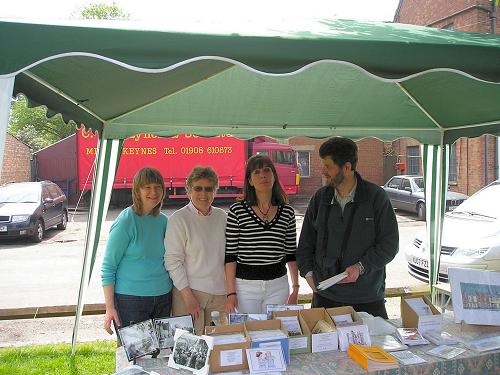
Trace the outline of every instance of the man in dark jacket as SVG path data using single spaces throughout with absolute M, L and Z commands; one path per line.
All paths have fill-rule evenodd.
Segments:
M 398 253 L 399 237 L 397 221 L 391 204 L 384 190 L 380 187 L 363 179 L 356 171 L 357 157 L 357 145 L 352 140 L 342 137 L 332 137 L 321 145 L 319 152 L 323 162 L 323 173 L 327 180 L 327 185 L 319 189 L 311 199 L 304 220 L 296 255 L 297 262 L 301 276 L 305 278 L 314 292 L 312 307 L 325 307 L 352 306 L 357 311 L 362 311 L 388 319 L 384 303 L 385 291 L 385 267 Z M 348 276 L 338 283 L 323 290 L 317 290 L 316 286 L 322 281 L 344 271 Z

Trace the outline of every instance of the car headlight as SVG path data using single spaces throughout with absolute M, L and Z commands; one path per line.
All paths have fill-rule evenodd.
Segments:
M 490 249 L 489 247 L 477 248 L 463 248 L 459 247 L 454 251 L 453 256 L 462 256 L 474 258 L 480 258 L 484 256 Z
M 30 217 L 30 215 L 13 215 L 11 221 L 13 222 L 11 223 L 16 223 L 28 221 Z

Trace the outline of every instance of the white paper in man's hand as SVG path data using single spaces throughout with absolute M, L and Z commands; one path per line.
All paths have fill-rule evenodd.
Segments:
M 317 288 L 319 290 L 323 290 L 328 288 L 342 280 L 346 278 L 348 275 L 346 271 L 343 272 L 320 282 Z

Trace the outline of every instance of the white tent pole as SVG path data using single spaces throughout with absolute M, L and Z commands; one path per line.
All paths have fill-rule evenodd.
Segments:
M 438 281 L 441 248 L 442 228 L 446 203 L 446 196 L 448 176 L 449 145 L 442 142 L 440 145 L 423 145 L 424 163 L 425 190 L 426 210 L 427 246 L 429 250 L 429 283 L 431 290 L 434 304 L 435 300 L 434 286 Z
M 11 105 L 14 83 L 15 78 L 14 76 L 10 77 L 0 77 L 0 179 L 3 167 L 3 159 L 5 147 L 7 130 Z
M 76 346 L 79 324 L 83 311 L 86 290 L 90 280 L 93 262 L 98 246 L 101 227 L 107 213 L 111 195 L 114 180 L 122 146 L 124 140 L 119 140 L 99 139 L 97 150 L 97 164 L 94 174 L 92 188 L 91 205 L 88 220 L 86 233 L 85 246 L 79 292 L 72 339 L 72 356 L 76 351 Z

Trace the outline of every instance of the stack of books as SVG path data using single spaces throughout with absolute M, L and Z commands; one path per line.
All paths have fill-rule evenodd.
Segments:
M 382 349 L 376 346 L 365 346 L 353 344 L 350 344 L 347 352 L 350 357 L 359 364 L 367 371 L 375 371 L 388 369 L 398 367 L 398 361 L 391 355 Z

